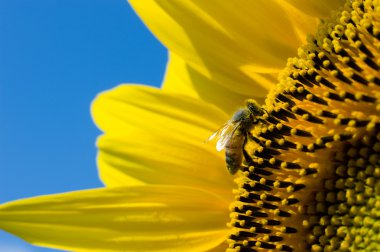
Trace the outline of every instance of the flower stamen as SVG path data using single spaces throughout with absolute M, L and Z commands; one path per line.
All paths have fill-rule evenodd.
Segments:
M 260 122 L 251 129 L 244 147 L 245 159 L 242 170 L 237 178 L 236 200 L 232 206 L 231 224 L 233 233 L 228 240 L 230 252 L 281 251 L 377 251 L 380 247 L 380 121 L 379 115 L 380 107 L 380 1 L 348 1 L 340 13 L 323 23 L 314 37 L 310 37 L 307 45 L 299 49 L 299 56 L 289 60 L 286 68 L 280 76 L 280 82 L 268 97 L 264 109 L 269 112 L 260 117 Z

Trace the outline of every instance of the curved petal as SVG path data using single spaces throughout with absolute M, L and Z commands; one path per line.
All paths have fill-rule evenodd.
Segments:
M 228 246 L 227 242 L 225 242 L 216 247 L 212 249 L 207 251 L 208 252 L 223 252 L 227 251 Z
M 133 7 L 153 33 L 167 46 L 169 50 L 179 56 L 193 69 L 201 75 L 231 90 L 238 90 L 243 96 L 249 89 L 252 94 L 252 87 L 260 85 L 255 74 L 276 74 L 285 66 L 287 58 L 296 54 L 298 48 L 306 39 L 305 33 L 314 32 L 318 19 L 305 14 L 290 4 L 281 0 L 275 1 L 240 1 L 236 2 L 224 1 L 203 1 L 199 0 L 191 1 L 150 1 L 148 5 L 145 1 L 130 0 Z M 265 89 L 260 89 L 255 91 L 258 98 L 266 95 Z
M 98 164 L 100 175 L 104 183 L 108 186 L 128 186 L 142 184 L 157 184 L 190 186 L 213 192 L 221 195 L 227 200 L 233 200 L 232 190 L 234 186 L 233 180 L 225 167 L 225 163 L 223 155 L 215 150 L 215 145 L 211 143 L 206 144 L 199 138 L 189 139 L 189 141 L 183 141 L 172 136 L 167 132 L 161 131 L 144 134 L 140 131 L 131 131 L 122 133 L 108 133 L 101 137 L 98 142 L 98 146 L 100 151 L 98 155 Z
M 261 104 L 264 104 L 264 98 L 261 94 L 265 94 L 270 86 L 276 82 L 277 76 L 274 74 L 265 74 L 251 73 L 251 79 L 246 77 L 246 82 L 252 82 L 253 78 L 257 86 L 250 86 L 244 85 L 244 82 L 239 82 L 229 79 L 222 79 L 227 76 L 220 75 L 216 78 L 210 79 L 194 69 L 181 58 L 173 53 L 169 53 L 169 61 L 163 84 L 163 90 L 179 94 L 185 94 L 188 96 L 206 101 L 216 106 L 231 115 L 236 109 L 238 107 L 242 105 L 244 100 L 249 98 L 253 98 Z M 224 83 L 233 83 L 236 88 L 232 89 L 224 87 Z M 252 70 L 248 68 L 244 70 L 248 72 Z
M 37 245 L 75 251 L 103 251 L 107 252 L 158 251 L 162 252 L 177 251 L 206 251 L 216 247 L 225 240 L 228 232 L 225 224 L 228 220 L 228 204 L 216 195 L 201 190 L 185 187 L 144 186 L 140 187 L 98 189 L 32 198 L 8 203 L 0 206 L 0 228 L 17 235 L 27 241 Z
M 92 108 L 92 115 L 95 122 L 100 129 L 105 132 L 126 132 L 132 129 L 143 129 L 144 134 L 158 130 L 164 130 L 174 136 L 178 136 L 178 138 L 188 138 L 199 137 L 202 139 L 207 139 L 211 132 L 217 129 L 228 119 L 228 115 L 213 105 L 181 95 L 169 93 L 157 88 L 139 85 L 121 85 L 113 89 L 103 92 L 93 101 Z
M 344 5 L 347 1 L 345 0 L 310 0 L 306 1 L 302 0 L 287 0 L 285 1 L 291 4 L 298 9 L 307 14 L 311 16 L 320 17 L 318 18 L 327 17 L 331 14 L 331 11 L 335 11 L 337 10 Z
M 97 124 L 106 134 L 99 138 L 98 145 L 100 150 L 98 160 L 101 178 L 107 186 L 129 186 L 145 184 L 164 184 L 197 186 L 223 193 L 227 197 L 231 196 L 232 183 L 231 178 L 225 168 L 224 158 L 220 153 L 216 153 L 214 144 L 210 143 L 205 144 L 205 140 L 227 120 L 227 116 L 220 110 L 199 100 L 173 94 L 151 87 L 141 86 L 122 85 L 114 89 L 103 93 L 96 98 L 92 106 L 93 118 Z

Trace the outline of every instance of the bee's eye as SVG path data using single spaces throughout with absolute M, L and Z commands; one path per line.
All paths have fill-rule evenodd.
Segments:
M 247 106 L 250 112 L 255 115 L 260 114 L 260 110 L 261 111 L 259 107 L 254 104 L 248 104 Z

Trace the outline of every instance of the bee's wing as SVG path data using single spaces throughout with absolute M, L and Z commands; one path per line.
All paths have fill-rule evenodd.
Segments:
M 225 138 L 226 134 L 229 130 L 228 127 L 229 129 L 232 125 L 232 120 L 230 120 L 226 123 L 220 128 L 211 135 L 205 142 L 208 142 L 216 138 L 218 139 L 218 144 L 222 138 Z M 222 148 L 219 149 L 217 148 L 219 152 Z
M 228 122 L 220 131 L 221 131 L 219 139 L 216 145 L 217 152 L 218 151 L 220 151 L 225 148 L 226 145 L 233 136 L 235 132 L 239 126 L 239 123 L 234 123 L 231 121 L 232 122 Z
M 222 128 L 216 131 L 205 141 L 206 143 L 210 141 L 219 135 L 220 135 L 221 131 Z
M 221 139 L 220 138 L 224 133 L 229 126 L 231 124 L 232 120 L 230 120 L 228 121 L 220 128 L 211 135 L 205 142 L 208 142 L 214 139 L 215 138 Z

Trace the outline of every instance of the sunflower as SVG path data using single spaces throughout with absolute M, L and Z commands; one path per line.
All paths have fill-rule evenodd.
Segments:
M 99 173 L 105 188 L 25 199 L 0 205 L 0 228 L 37 245 L 77 251 L 215 251 L 245 252 L 266 251 L 380 251 L 380 119 L 378 115 L 380 108 L 380 1 L 298 1 L 244 1 L 223 3 L 210 1 L 152 1 L 147 4 L 137 0 L 130 2 L 146 24 L 169 50 L 170 58 L 162 89 L 136 85 L 122 85 L 101 94 L 94 101 L 92 111 L 95 122 L 105 134 L 98 139 L 99 154 L 98 159 Z M 248 129 L 239 128 L 245 139 L 241 147 L 243 158 L 235 178 L 225 170 L 224 157 L 203 141 L 226 122 L 245 98 L 253 98 L 262 104 L 263 113 L 253 118 Z

